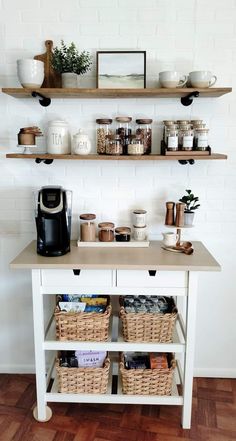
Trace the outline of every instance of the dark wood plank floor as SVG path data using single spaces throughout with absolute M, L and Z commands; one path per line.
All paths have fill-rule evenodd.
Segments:
M 192 423 L 192 430 L 183 430 L 180 425 L 181 417 L 181 408 L 177 406 L 108 405 L 66 404 L 50 404 L 53 412 L 53 418 L 48 423 L 37 423 L 32 416 L 32 409 L 35 403 L 35 377 L 31 375 L 15 375 L 1 374 L 0 379 L 0 441 L 181 441 L 193 440 L 200 441 L 236 441 L 236 380 L 224 379 L 207 379 L 199 378 L 194 380 Z

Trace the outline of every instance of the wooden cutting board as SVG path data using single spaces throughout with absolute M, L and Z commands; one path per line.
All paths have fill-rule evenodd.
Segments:
M 56 72 L 52 67 L 51 64 L 52 51 L 53 45 L 53 41 L 51 40 L 46 40 L 45 43 L 46 48 L 46 52 L 43 54 L 34 56 L 34 59 L 39 60 L 44 62 L 44 68 L 45 76 L 44 81 L 41 87 L 44 88 L 58 88 L 62 87 L 61 80 L 61 74 Z

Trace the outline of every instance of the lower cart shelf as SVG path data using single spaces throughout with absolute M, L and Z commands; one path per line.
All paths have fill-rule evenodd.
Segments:
M 122 387 L 121 378 L 122 377 L 118 376 L 118 383 L 117 380 L 117 376 L 113 376 L 111 375 L 109 379 L 108 388 L 106 394 L 68 394 L 58 393 L 58 386 L 57 379 L 54 379 L 50 392 L 46 392 L 46 402 L 59 402 L 82 403 L 126 404 L 142 404 L 153 405 L 157 404 L 162 405 L 183 405 L 183 397 L 179 395 L 177 386 L 175 382 L 173 383 L 172 390 L 172 394 L 168 396 L 126 395 L 122 393 Z M 117 383 L 117 388 L 114 388 L 114 383 Z

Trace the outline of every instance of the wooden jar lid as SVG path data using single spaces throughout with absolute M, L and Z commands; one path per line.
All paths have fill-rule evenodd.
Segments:
M 115 230 L 116 233 L 121 234 L 131 234 L 131 228 L 129 227 L 117 227 Z
M 125 117 L 119 116 L 121 117 L 116 117 L 116 121 L 119 122 L 131 122 L 132 121 L 132 117 Z
M 85 220 L 92 220 L 96 219 L 96 215 L 94 214 L 88 213 L 86 214 L 82 214 L 80 215 L 80 219 Z
M 136 209 L 138 210 L 134 210 L 133 213 L 136 214 L 145 214 L 148 212 L 146 210 L 140 209 Z
M 115 225 L 114 223 L 110 222 L 101 222 L 103 223 L 99 223 L 98 226 L 100 228 L 106 230 L 110 230 L 114 229 Z
M 136 119 L 136 123 L 138 124 L 142 124 L 140 125 L 145 124 L 150 124 L 154 121 L 151 119 L 145 118 L 147 119 Z
M 107 124 L 111 124 L 112 123 L 112 119 L 104 118 L 98 118 L 100 119 L 96 119 L 96 123 L 101 124 L 105 124 L 103 125 Z

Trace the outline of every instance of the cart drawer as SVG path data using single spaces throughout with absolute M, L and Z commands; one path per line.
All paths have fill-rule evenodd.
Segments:
M 46 270 L 42 270 L 42 285 L 47 286 L 60 286 L 67 287 L 71 286 L 74 287 L 87 286 L 87 287 L 91 286 L 95 287 L 97 286 L 101 287 L 101 286 L 105 287 L 112 286 L 112 270 L 76 270 L 70 269 L 62 270 L 58 269 L 49 270 L 51 269 Z
M 174 287 L 179 288 L 183 288 L 187 286 L 187 273 L 183 271 L 181 272 L 158 271 L 138 270 L 117 270 L 117 287 L 154 287 L 169 288 Z

